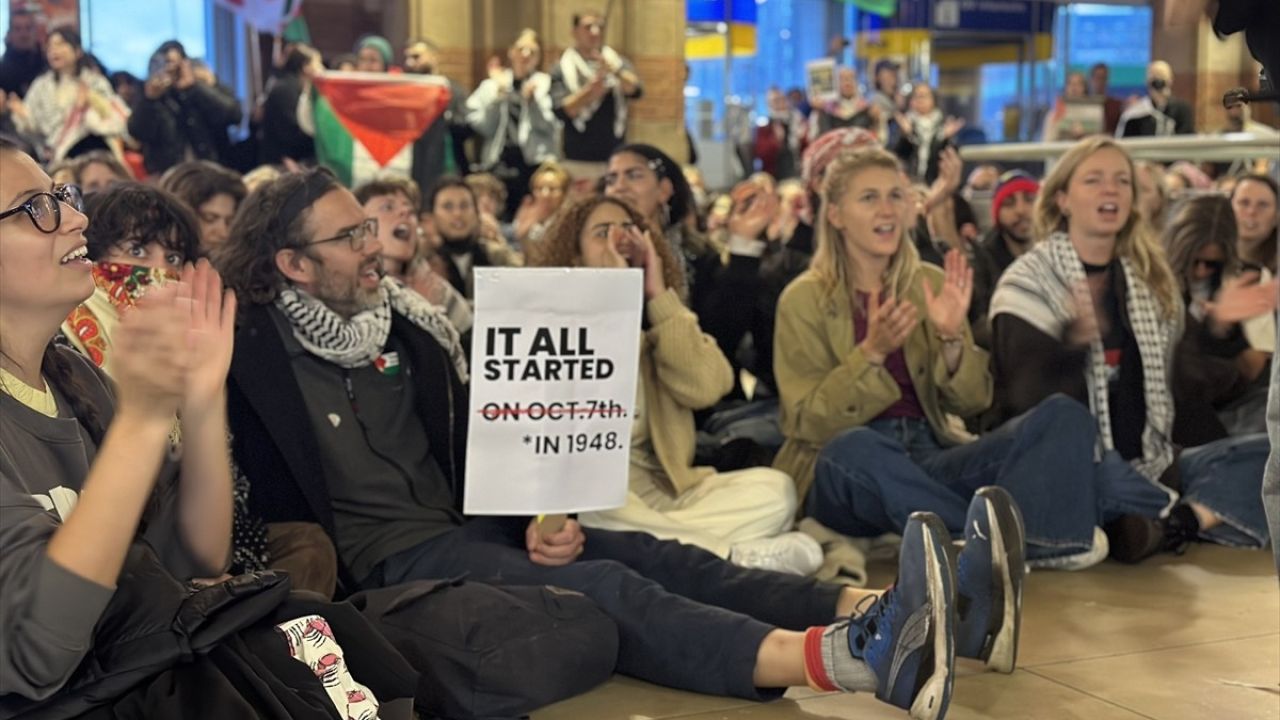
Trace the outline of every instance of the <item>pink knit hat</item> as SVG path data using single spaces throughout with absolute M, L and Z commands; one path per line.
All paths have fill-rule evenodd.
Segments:
M 876 136 L 867 130 L 860 128 L 840 128 L 825 133 L 807 147 L 802 156 L 802 179 L 808 188 L 814 181 L 821 180 L 829 164 L 842 154 L 867 147 L 880 147 L 880 143 Z

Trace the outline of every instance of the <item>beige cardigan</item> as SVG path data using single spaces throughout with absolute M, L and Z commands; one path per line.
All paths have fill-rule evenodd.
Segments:
M 781 423 L 785 441 L 773 465 L 794 477 L 802 504 L 813 479 L 817 456 L 821 448 L 843 431 L 868 424 L 901 397 L 900 387 L 884 367 L 871 364 L 855 344 L 852 308 L 847 294 L 827 294 L 816 276 L 810 270 L 791 283 L 779 299 L 775 337 L 775 373 L 781 399 Z M 961 444 L 970 438 L 947 414 L 968 417 L 986 409 L 992 400 L 993 386 L 987 353 L 975 345 L 966 321 L 961 361 L 954 375 L 948 372 L 936 329 L 928 322 L 922 286 L 917 280 L 904 296 L 917 307 L 921 321 L 904 345 L 908 369 L 922 408 L 939 441 L 947 445 Z M 926 278 L 937 292 L 945 276 L 938 267 L 925 264 L 917 278 Z
M 674 290 L 669 290 L 647 302 L 645 311 L 650 327 L 642 335 L 639 369 L 642 380 L 649 432 L 654 451 L 670 484 L 667 490 L 677 497 L 714 473 L 714 468 L 693 468 L 696 439 L 693 411 L 712 406 L 733 388 L 732 368 L 713 338 L 703 333 L 693 312 L 685 307 Z

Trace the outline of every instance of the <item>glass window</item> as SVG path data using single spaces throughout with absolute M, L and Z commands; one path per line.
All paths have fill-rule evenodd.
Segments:
M 146 22 L 140 22 L 139 14 L 141 5 L 134 0 L 94 0 L 81 2 L 81 34 L 86 48 L 96 56 L 109 72 L 124 70 L 146 79 L 150 56 L 165 41 L 175 39 L 182 43 L 189 57 L 206 59 L 207 3 L 187 0 L 162 0 L 146 3 Z

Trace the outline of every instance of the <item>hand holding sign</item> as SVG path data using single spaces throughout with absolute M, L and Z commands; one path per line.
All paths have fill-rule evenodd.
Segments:
M 526 545 L 530 560 L 536 564 L 547 566 L 562 566 L 570 563 L 583 553 L 585 543 L 585 536 L 578 521 L 570 519 L 565 521 L 563 526 L 557 532 L 544 534 L 538 519 L 533 519 L 526 529 Z

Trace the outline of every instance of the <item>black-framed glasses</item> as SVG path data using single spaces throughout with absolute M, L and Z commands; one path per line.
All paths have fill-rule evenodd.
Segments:
M 305 245 L 310 246 L 344 240 L 349 242 L 350 247 L 353 252 L 359 252 L 365 248 L 368 238 L 378 233 L 378 222 L 376 218 L 367 218 L 359 224 L 343 232 L 331 237 L 310 242 Z
M 25 212 L 35 227 L 43 233 L 50 234 L 58 232 L 62 221 L 61 204 L 65 203 L 77 211 L 83 211 L 83 196 L 78 186 L 69 184 L 56 186 L 51 192 L 42 192 L 34 194 L 23 203 L 0 214 L 0 221 L 20 212 Z
M 1193 259 L 1193 265 L 1198 268 L 1202 266 L 1212 272 L 1221 272 L 1225 266 L 1225 262 L 1220 260 L 1210 260 L 1198 258 Z

